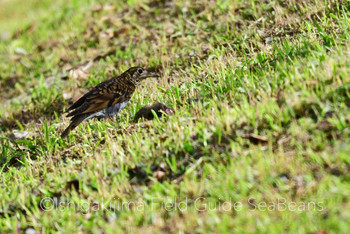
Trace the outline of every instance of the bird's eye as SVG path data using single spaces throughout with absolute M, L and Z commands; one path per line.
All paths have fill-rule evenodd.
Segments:
M 144 71 L 140 68 L 136 71 L 140 74 L 144 73 L 142 72 Z

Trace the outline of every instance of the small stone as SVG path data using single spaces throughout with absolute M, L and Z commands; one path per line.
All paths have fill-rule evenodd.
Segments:
M 158 179 L 156 180 L 160 180 L 165 176 L 165 172 L 158 170 L 159 171 L 155 171 L 153 174 L 154 178 Z
M 265 38 L 265 43 L 269 43 L 273 41 L 272 37 L 269 37 Z
M 117 217 L 116 213 L 111 212 L 111 215 L 108 216 L 108 221 L 109 223 L 113 223 L 117 218 Z
M 143 191 L 142 187 L 136 187 L 135 186 L 134 191 L 140 195 L 144 194 L 143 193 Z
M 27 228 L 25 231 L 25 234 L 37 234 L 37 231 L 35 229 L 31 228 Z
M 28 53 L 24 48 L 18 47 L 16 48 L 15 49 L 15 53 L 18 54 L 23 55 L 27 55 Z
M 24 131 L 20 132 L 12 132 L 9 137 L 11 138 L 9 139 L 15 140 L 19 139 L 23 139 L 27 137 L 28 136 L 28 132 L 27 131 Z

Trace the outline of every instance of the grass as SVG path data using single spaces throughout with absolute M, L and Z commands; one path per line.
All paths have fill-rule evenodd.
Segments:
M 144 1 L 53 1 L 45 0 L 24 4 L 20 1 L 0 1 L 0 9 L 6 9 L 6 17 L 0 17 L 0 126 L 0 179 L 0 232 L 22 232 L 31 228 L 43 232 L 105 232 L 126 231 L 149 232 L 249 232 L 348 233 L 350 213 L 350 149 L 349 126 L 350 118 L 349 1 L 324 0 L 302 1 Z M 59 135 L 70 121 L 62 114 L 76 97 L 114 74 L 119 74 L 134 65 L 149 67 L 156 66 L 161 70 L 162 78 L 145 81 L 119 116 L 117 122 L 91 120 L 82 124 L 63 141 Z M 134 123 L 132 118 L 140 108 L 158 101 L 174 108 L 174 114 L 149 121 L 144 120 Z M 10 133 L 28 131 L 24 139 L 10 140 Z M 81 68 L 92 60 L 90 70 L 82 74 Z

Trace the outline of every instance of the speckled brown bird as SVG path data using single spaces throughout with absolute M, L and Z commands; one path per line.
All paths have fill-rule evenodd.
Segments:
M 139 83 L 143 80 L 149 77 L 160 77 L 157 73 L 148 71 L 141 67 L 132 67 L 119 76 L 103 82 L 99 84 L 69 107 L 67 111 L 68 113 L 67 117 L 72 117 L 70 125 L 65 129 L 61 136 L 63 138 L 67 136 L 71 130 L 78 126 L 81 122 L 95 117 L 112 118 L 126 106 Z

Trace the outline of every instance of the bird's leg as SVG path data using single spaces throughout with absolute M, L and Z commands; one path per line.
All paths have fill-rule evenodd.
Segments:
M 114 122 L 116 122 L 116 120 L 111 116 L 107 117 Z

